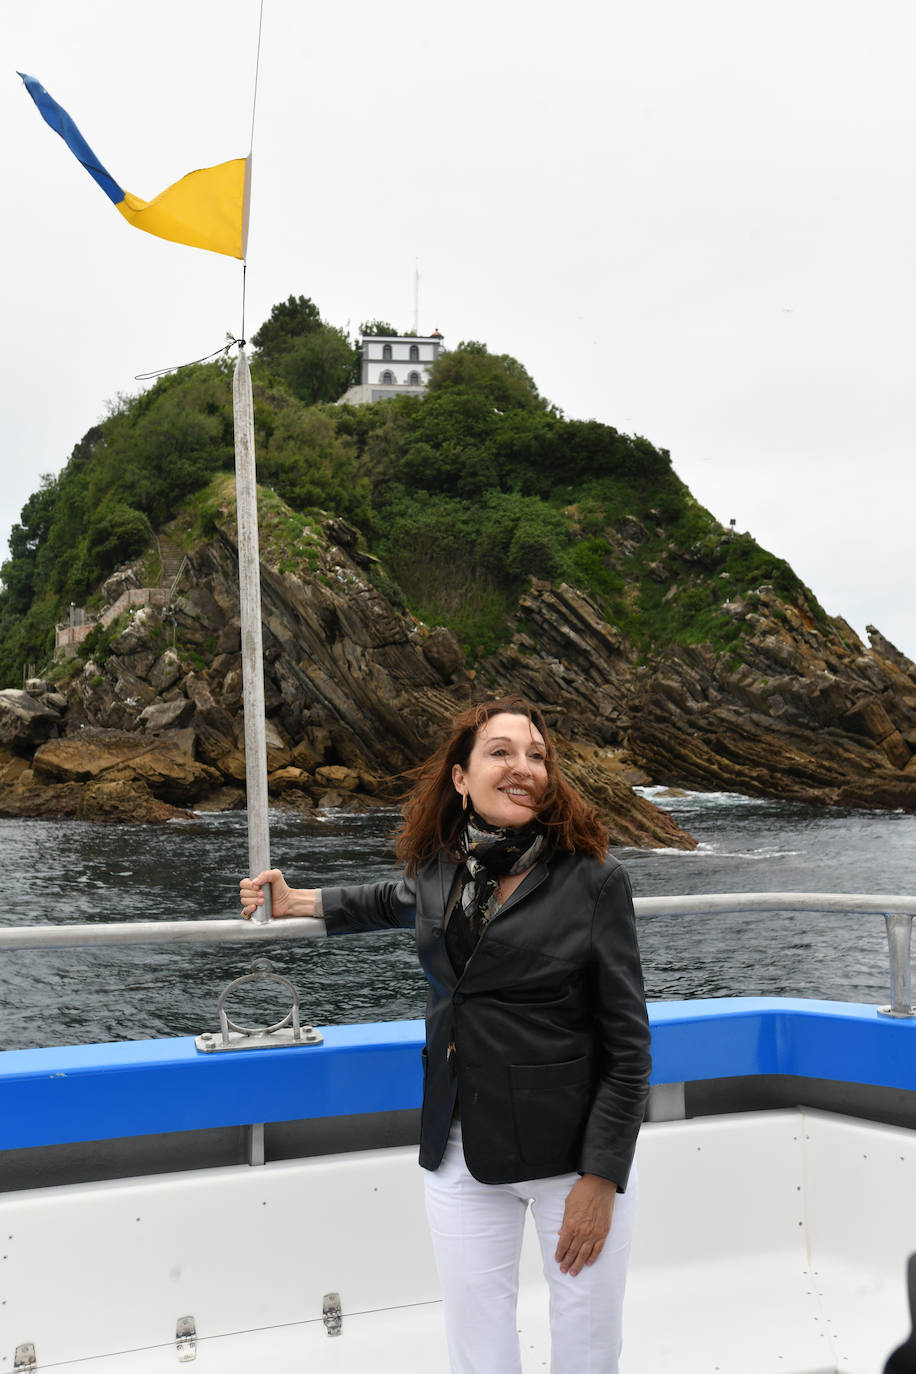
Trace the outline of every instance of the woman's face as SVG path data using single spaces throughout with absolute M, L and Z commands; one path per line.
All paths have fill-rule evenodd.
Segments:
M 547 783 L 546 747 L 543 738 L 526 716 L 500 712 L 491 718 L 477 731 L 467 765 L 455 764 L 452 771 L 453 784 L 460 795 L 468 794 L 470 804 L 481 819 L 492 825 L 514 828 L 526 825 L 534 818 L 536 803 Z

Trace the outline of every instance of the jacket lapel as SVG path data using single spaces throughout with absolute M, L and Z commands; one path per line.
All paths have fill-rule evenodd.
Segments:
M 502 906 L 494 917 L 490 924 L 500 920 L 509 909 L 544 882 L 549 872 L 548 864 L 542 860 L 537 863 Z
M 444 921 L 444 916 L 452 888 L 459 865 L 440 852 L 437 864 L 439 888 L 439 908 Z
M 459 865 L 440 853 L 435 868 L 431 865 L 418 877 L 418 897 L 422 905 L 423 914 L 430 927 L 439 927 L 441 934 L 429 941 L 426 964 L 428 971 L 447 987 L 454 989 L 473 967 L 474 954 L 460 976 L 454 970 L 445 945 L 444 934 L 446 910 Z M 548 864 L 542 860 L 538 862 L 484 930 L 477 948 L 485 941 L 490 927 L 501 920 L 507 912 L 544 882 L 549 874 Z
M 427 968 L 444 985 L 454 988 L 458 980 L 447 951 L 444 937 L 445 925 L 445 914 L 458 866 L 441 853 L 434 868 L 432 863 L 425 873 L 420 873 L 418 895 L 423 901 L 423 914 L 430 927 L 438 929 L 439 933 L 428 941 Z
M 460 982 L 469 977 L 473 977 L 473 969 L 477 954 L 486 941 L 491 928 L 502 920 L 508 911 L 544 882 L 550 871 L 547 862 L 539 861 L 486 926 L 465 968 L 458 979 L 452 973 L 452 984 Z M 446 960 L 451 970 L 451 964 L 446 955 Z

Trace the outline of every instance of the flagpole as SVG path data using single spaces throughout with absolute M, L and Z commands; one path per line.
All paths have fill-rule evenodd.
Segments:
M 236 472 L 239 585 L 244 710 L 249 872 L 254 876 L 270 867 L 265 713 L 254 431 L 251 379 L 245 347 L 241 344 L 233 376 L 233 400 Z M 252 919 L 264 924 L 271 918 L 271 892 L 268 884 L 264 889 L 264 905 L 255 909 Z

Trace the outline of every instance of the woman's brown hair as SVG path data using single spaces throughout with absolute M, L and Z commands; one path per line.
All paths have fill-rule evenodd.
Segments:
M 462 803 L 451 776 L 454 765 L 466 768 L 477 734 L 491 717 L 504 713 L 526 716 L 544 740 L 547 784 L 533 815 L 547 828 L 550 846 L 557 849 L 585 854 L 603 861 L 610 839 L 596 809 L 581 798 L 560 773 L 555 750 L 541 711 L 518 696 L 485 702 L 456 716 L 451 731 L 433 755 L 415 773 L 416 781 L 403 807 L 403 824 L 397 836 L 396 852 L 410 874 L 415 874 L 421 864 L 441 851 L 454 854 L 462 821 Z

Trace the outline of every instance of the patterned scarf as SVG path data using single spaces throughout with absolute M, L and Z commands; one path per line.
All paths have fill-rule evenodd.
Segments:
M 498 910 L 498 878 L 523 872 L 532 866 L 546 845 L 545 827 L 538 820 L 522 828 L 496 827 L 483 821 L 470 809 L 458 839 L 458 850 L 464 859 L 460 896 L 446 928 L 446 944 L 456 972 L 463 969 L 484 930 Z

